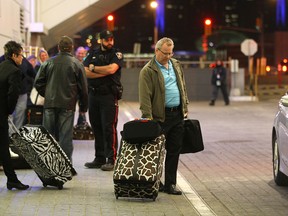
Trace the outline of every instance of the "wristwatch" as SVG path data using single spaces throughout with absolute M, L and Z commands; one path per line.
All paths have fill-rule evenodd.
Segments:
M 89 69 L 91 72 L 95 72 L 94 71 L 95 66 L 92 64 L 89 65 Z

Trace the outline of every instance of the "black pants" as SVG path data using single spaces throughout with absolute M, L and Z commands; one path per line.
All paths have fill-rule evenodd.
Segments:
M 95 150 L 95 157 L 100 160 L 104 160 L 108 159 L 108 162 L 114 163 L 117 154 L 118 142 L 117 132 L 118 114 L 119 107 L 118 106 L 118 101 L 115 96 L 111 93 L 103 95 L 91 92 L 89 94 L 89 118 L 93 131 L 95 138 L 95 144 L 94 142 Z
M 219 86 L 213 85 L 212 96 L 211 100 L 214 101 L 216 101 L 218 94 L 219 89 L 221 90 L 223 97 L 224 100 L 226 104 L 229 104 L 229 97 L 227 92 L 227 88 L 226 85 L 223 85 Z
M 165 121 L 164 123 L 160 123 L 164 131 L 166 138 L 166 149 L 165 170 L 165 186 L 167 187 L 172 184 L 176 185 L 177 171 L 180 152 L 184 129 L 184 125 L 183 118 L 182 114 L 180 110 L 168 111 L 166 109 L 165 114 Z
M 1 122 L 0 129 L 0 156 L 1 160 L 4 170 L 4 172 L 7 177 L 7 181 L 10 182 L 17 182 L 18 180 L 13 167 L 12 165 L 11 156 L 9 150 L 9 143 L 8 126 L 8 122 L 4 122 L 4 124 L 3 126 Z

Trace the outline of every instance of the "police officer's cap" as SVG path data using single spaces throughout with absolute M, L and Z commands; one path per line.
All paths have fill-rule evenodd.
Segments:
M 99 37 L 100 35 L 100 39 L 104 39 L 113 38 L 114 37 L 112 32 L 108 30 L 107 30 L 100 32 L 100 33 Z

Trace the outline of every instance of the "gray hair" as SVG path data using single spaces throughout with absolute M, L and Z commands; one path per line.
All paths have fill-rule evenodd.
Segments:
M 75 53 L 77 53 L 82 50 L 86 51 L 86 50 L 83 46 L 79 46 L 76 50 Z
M 172 46 L 174 49 L 174 43 L 172 39 L 167 37 L 163 37 L 165 38 L 160 38 L 162 39 L 158 40 L 155 46 L 155 49 L 159 49 L 164 45 L 162 44 L 166 44 L 168 46 Z

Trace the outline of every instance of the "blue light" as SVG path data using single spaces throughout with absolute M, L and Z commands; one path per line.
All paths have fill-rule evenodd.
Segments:
M 276 22 L 279 27 L 285 27 L 286 25 L 286 0 L 277 0 L 276 13 Z
M 164 34 L 165 24 L 165 0 L 157 0 L 158 6 L 156 10 L 156 25 L 158 29 L 161 34 Z

